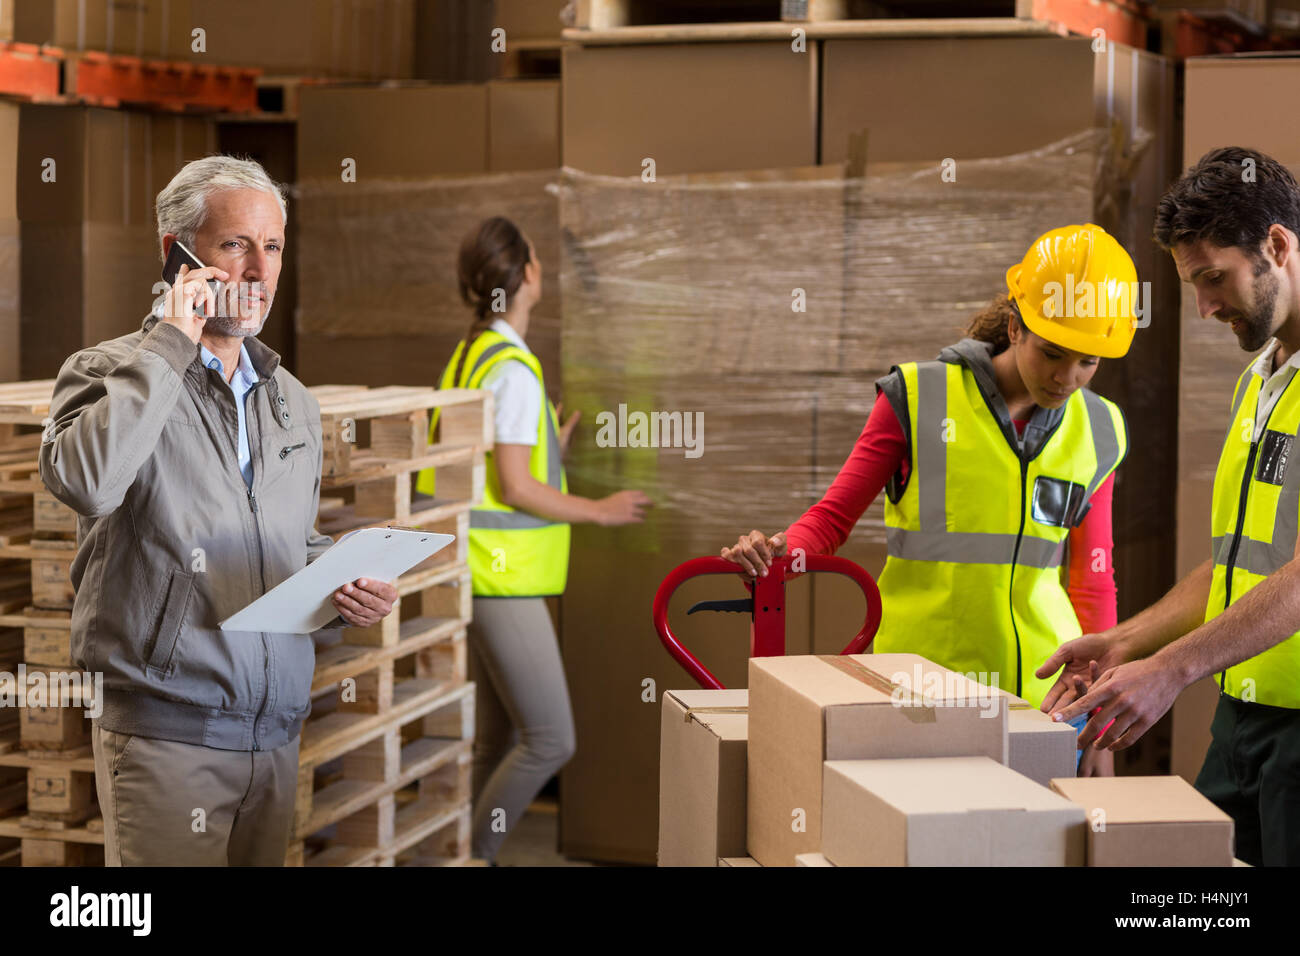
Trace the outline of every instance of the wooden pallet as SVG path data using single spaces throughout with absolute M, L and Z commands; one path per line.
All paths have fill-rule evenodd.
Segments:
M 270 120 L 296 120 L 299 114 L 300 92 L 305 87 L 332 84 L 340 81 L 333 78 L 313 76 L 274 76 L 257 76 L 256 86 L 257 112 L 247 115 L 240 115 L 239 119 Z
M 534 39 L 507 40 L 506 50 L 502 54 L 497 76 L 502 79 L 517 79 L 560 78 L 562 70 L 561 60 L 563 46 L 559 39 L 538 38 Z
M 65 56 L 63 63 L 63 93 L 78 102 L 112 108 L 128 105 L 144 106 L 155 110 L 186 111 L 251 112 L 257 109 L 256 79 L 261 73 L 261 69 L 158 60 L 97 52 L 84 52 Z
M 0 94 L 19 98 L 33 102 L 56 101 L 60 91 L 60 51 L 53 48 L 42 48 L 33 44 L 5 42 L 0 44 Z
M 404 387 L 359 390 L 327 386 L 332 391 L 313 390 L 321 404 L 322 427 L 325 438 L 319 531 L 336 537 L 358 528 L 394 525 L 442 531 L 463 536 L 468 532 L 465 516 L 474 501 L 482 497 L 485 478 L 484 456 L 492 441 L 490 395 L 476 390 L 438 390 Z M 437 497 L 412 499 L 417 473 L 427 468 L 437 469 Z M 433 408 L 439 409 L 438 443 L 428 444 L 429 416 Z
M 71 827 L 49 826 L 46 821 L 24 816 L 14 819 L 0 819 L 0 840 L 17 839 L 21 841 L 21 866 L 102 866 L 104 862 L 104 839 L 102 818 L 94 817 L 81 826 Z
M 397 683 L 392 703 L 382 714 L 336 713 L 304 728 L 300 751 L 299 780 L 288 865 L 325 866 L 393 865 L 399 856 L 412 851 L 446 861 L 462 862 L 468 858 L 469 785 L 474 705 L 473 683 L 415 678 Z
M 17 611 L 0 614 L 0 628 L 20 629 L 21 642 L 16 659 L 31 665 L 46 667 L 68 668 L 74 666 L 71 655 L 71 616 L 69 611 L 45 609 L 27 606 Z M 3 647 L 0 643 L 0 660 L 4 660 Z
M 94 775 L 94 759 L 88 749 L 84 748 L 74 755 L 49 755 L 38 752 L 0 754 L 0 774 L 6 774 L 11 781 L 16 778 L 22 782 L 21 802 L 15 805 L 26 810 L 26 826 L 55 830 L 75 829 L 98 814 Z M 4 812 L 5 801 L 0 798 L 0 813 Z M 11 803 L 16 794 L 10 794 Z

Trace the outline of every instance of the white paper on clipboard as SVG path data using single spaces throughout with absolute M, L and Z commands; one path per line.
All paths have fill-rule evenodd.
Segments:
M 322 627 L 338 615 L 330 596 L 346 583 L 362 578 L 389 582 L 454 541 L 454 535 L 390 528 L 369 528 L 348 533 L 313 562 L 220 624 L 220 628 L 225 631 L 308 634 Z

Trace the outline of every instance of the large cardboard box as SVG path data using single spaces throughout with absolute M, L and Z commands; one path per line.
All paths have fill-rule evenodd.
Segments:
M 821 850 L 823 761 L 838 760 L 982 755 L 1005 765 L 1007 757 L 1007 698 L 1002 694 L 913 654 L 879 654 L 844 657 L 804 656 L 749 660 L 750 726 L 748 797 L 748 849 L 763 866 L 793 866 L 796 854 Z
M 21 376 L 26 379 L 55 377 L 65 357 L 82 348 L 137 329 L 151 307 L 161 282 L 161 254 L 153 213 L 155 197 L 185 162 L 211 153 L 214 146 L 212 123 L 204 118 L 79 107 L 23 105 L 18 136 L 18 211 L 21 222 Z
M 1220 323 L 1200 319 L 1190 286 L 1182 293 L 1179 412 L 1178 427 L 1177 548 L 1178 576 L 1185 575 L 1211 557 L 1210 513 L 1214 475 L 1230 418 L 1231 397 L 1236 380 L 1253 358 L 1241 350 L 1231 332 Z M 1235 145 L 1259 149 L 1300 175 L 1300 129 L 1289 123 L 1278 123 L 1268 102 L 1258 97 L 1258 90 L 1269 89 L 1279 102 L 1290 102 L 1300 95 L 1300 55 L 1246 55 L 1197 57 L 1186 60 L 1184 110 L 1183 165 L 1188 168 L 1212 148 Z M 1210 741 L 1210 726 L 1219 695 L 1217 678 L 1208 677 L 1182 692 L 1173 708 L 1172 771 L 1193 783 L 1201 766 Z
M 560 123 L 560 82 L 544 80 L 508 80 L 491 82 L 488 86 L 489 115 L 488 150 L 488 169 L 494 172 L 557 169 L 561 164 L 559 131 Z
M 873 760 L 828 760 L 825 764 L 822 852 L 836 866 L 1082 866 L 1084 861 L 1084 814 L 1082 808 L 986 757 L 973 756 L 932 759 Z
M 1088 866 L 1233 866 L 1233 821 L 1179 776 L 1158 777 L 1104 777 L 1053 779 L 1052 789 L 1085 809 L 1088 822 Z
M 318 75 L 373 79 L 399 79 L 412 77 L 415 35 L 415 0 L 347 0 L 323 4 L 317 0 L 277 0 L 273 4 L 255 0 L 184 0 L 171 15 L 185 17 L 189 31 L 200 28 L 205 31 L 205 52 L 191 52 L 189 59 L 210 64 L 258 66 L 266 75 Z
M 745 856 L 745 820 L 748 692 L 744 690 L 683 690 L 667 692 L 662 700 L 658 864 L 662 866 L 715 866 L 718 858 Z
M 563 144 L 565 165 L 588 172 L 616 176 L 642 176 L 652 159 L 656 178 L 687 173 L 806 166 L 817 164 L 817 48 L 814 43 L 805 54 L 793 54 L 787 41 L 596 47 L 566 46 L 563 57 Z

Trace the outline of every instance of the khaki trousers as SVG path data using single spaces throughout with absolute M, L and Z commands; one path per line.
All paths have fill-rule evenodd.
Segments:
M 96 788 L 104 824 L 106 865 L 115 866 L 283 866 L 288 845 L 297 783 L 299 738 L 272 751 L 230 751 L 172 741 L 116 733 L 91 722 Z

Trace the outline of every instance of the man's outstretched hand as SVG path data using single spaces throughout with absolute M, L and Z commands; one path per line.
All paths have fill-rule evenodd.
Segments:
M 1060 675 L 1045 697 L 1041 710 L 1048 713 L 1062 708 L 1083 694 L 1100 673 L 1126 662 L 1119 644 L 1110 631 L 1097 634 L 1087 634 L 1063 644 L 1035 671 L 1035 676 L 1041 679 L 1049 678 L 1059 670 Z
M 398 597 L 398 592 L 394 584 L 362 578 L 352 583 L 346 584 L 332 595 L 332 601 L 339 614 L 350 627 L 368 627 L 380 621 L 390 613 Z
M 1107 669 L 1092 685 L 1088 692 L 1066 706 L 1057 708 L 1060 720 L 1067 721 L 1098 708 L 1099 712 L 1092 716 L 1078 738 L 1079 748 L 1086 747 L 1095 740 L 1094 747 L 1121 750 L 1131 746 L 1167 712 L 1187 683 L 1166 660 L 1157 655 Z

